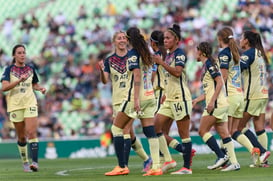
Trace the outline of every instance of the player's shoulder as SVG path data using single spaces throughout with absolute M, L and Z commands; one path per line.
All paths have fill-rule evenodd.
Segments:
M 229 47 L 228 47 L 224 48 L 224 49 L 220 51 L 218 56 L 221 57 L 225 57 L 230 58 L 231 56 L 231 52 Z
M 184 53 L 183 49 L 179 48 L 177 48 L 174 52 L 175 55 L 181 55 L 181 54 L 185 55 L 185 51 Z

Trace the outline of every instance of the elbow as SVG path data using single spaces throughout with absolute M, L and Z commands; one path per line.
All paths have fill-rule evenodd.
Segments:
M 1 90 L 3 92 L 7 91 L 8 89 L 4 87 L 2 87 Z

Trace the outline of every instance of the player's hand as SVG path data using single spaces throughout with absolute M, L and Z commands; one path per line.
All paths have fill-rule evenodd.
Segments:
M 103 60 L 102 60 L 98 62 L 100 70 L 103 71 L 104 69 L 104 64 Z
M 25 81 L 28 77 L 28 74 L 22 74 L 20 77 L 20 82 L 21 82 Z
M 47 93 L 46 92 L 46 88 L 42 87 L 41 87 L 39 91 L 43 94 Z
M 165 94 L 161 97 L 160 104 L 163 104 L 166 99 L 166 95 Z
M 194 106 L 198 103 L 197 99 L 193 99 L 192 102 L 192 107 L 196 107 Z
M 134 108 L 135 112 L 139 115 L 141 113 L 140 104 L 139 100 L 134 100 Z
M 210 102 L 207 106 L 207 108 L 206 109 L 209 114 L 214 110 L 215 106 L 213 102 Z
M 158 64 L 162 64 L 163 61 L 162 60 L 160 56 L 161 55 L 153 55 L 152 58 L 154 62 Z

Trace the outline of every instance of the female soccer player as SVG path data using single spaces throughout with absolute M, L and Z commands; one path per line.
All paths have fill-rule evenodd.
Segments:
M 164 89 L 165 91 L 166 80 L 165 76 L 166 72 L 162 65 L 160 65 L 154 62 L 153 68 L 152 81 L 156 99 L 157 103 L 155 114 L 157 113 L 161 105 L 165 100 Z M 151 33 L 150 40 L 151 47 L 154 51 L 154 55 L 158 55 L 163 59 L 161 60 L 165 60 L 165 59 L 167 52 L 164 46 L 164 34 L 162 31 L 156 30 Z M 172 159 L 168 150 L 167 147 L 164 148 L 160 148 L 160 149 L 168 152 L 163 155 L 161 151 L 160 154 L 160 163 L 163 167 L 162 168 L 163 172 L 167 172 L 167 170 L 168 170 L 175 167 L 176 166 L 176 162 Z M 165 137 L 172 138 L 168 136 L 169 130 L 171 126 L 173 121 L 171 120 L 167 122 L 166 122 L 164 126 L 162 126 L 162 132 L 164 133 Z M 162 139 L 164 138 L 162 133 L 161 132 L 158 136 Z M 165 144 L 160 144 L 160 146 L 166 146 Z
M 141 34 L 139 28 L 133 27 L 128 29 L 126 33 L 130 44 L 132 48 L 128 53 L 128 81 L 126 87 L 126 98 L 124 102 L 123 102 L 111 128 L 113 135 L 113 140 L 118 161 L 119 165 L 115 167 L 112 171 L 105 173 L 106 176 L 125 175 L 129 173 L 129 169 L 125 166 L 124 159 L 124 143 L 123 130 L 126 124 L 133 118 L 139 118 L 143 127 L 143 131 L 148 140 L 150 148 L 150 151 L 153 162 L 152 168 L 146 173 L 142 176 L 157 175 L 162 175 L 163 173 L 160 168 L 159 159 L 159 144 L 157 136 L 155 132 L 154 125 L 154 114 L 156 106 L 155 98 L 151 80 L 152 72 L 152 58 L 147 45 L 142 34 Z
M 223 49 L 218 53 L 218 58 L 220 62 L 220 67 L 221 71 L 225 84 L 227 99 L 229 104 L 228 115 L 228 124 L 229 132 L 232 136 L 232 138 L 247 148 L 249 152 L 253 155 L 254 164 L 256 164 L 260 154 L 260 150 L 258 148 L 254 148 L 253 146 L 247 137 L 239 131 L 237 130 L 240 121 L 243 116 L 244 106 L 244 100 L 241 82 L 240 56 L 238 47 L 233 36 L 232 28 L 225 27 L 218 31 L 217 36 L 219 47 Z
M 187 85 L 187 80 L 186 75 L 184 69 L 186 61 L 186 57 L 183 51 L 178 46 L 181 39 L 180 31 L 180 27 L 174 23 L 173 27 L 168 28 L 164 33 L 164 46 L 169 51 L 164 62 L 159 55 L 154 55 L 154 61 L 159 65 L 163 67 L 166 71 L 166 99 L 156 115 L 155 119 L 156 125 L 156 131 L 159 138 L 160 146 L 160 150 L 164 156 L 168 155 L 170 161 L 165 162 L 162 167 L 162 170 L 165 171 L 176 166 L 176 162 L 172 160 L 167 146 L 166 140 L 163 134 L 162 128 L 165 123 L 174 120 L 176 120 L 177 125 L 179 134 L 182 140 L 183 150 L 184 166 L 179 170 L 170 174 L 192 174 L 192 170 L 190 169 L 191 161 L 191 157 L 192 144 L 191 139 L 189 134 L 190 126 L 190 117 L 192 109 L 192 102 L 191 95 L 189 89 Z M 175 144 L 179 143 L 175 139 Z
M 128 77 L 126 65 L 127 65 L 128 52 L 127 49 L 128 41 L 125 32 L 119 31 L 114 34 L 112 41 L 115 48 L 115 52 L 107 58 L 103 64 L 103 61 L 99 62 L 100 68 L 101 81 L 105 84 L 109 81 L 109 77 L 111 77 L 112 83 L 112 91 L 113 113 L 113 119 L 115 118 L 118 112 L 120 106 L 126 95 L 121 93 L 125 93 L 126 85 L 128 81 Z M 133 126 L 133 119 L 125 126 L 124 131 L 125 155 L 125 165 L 128 166 L 129 154 L 132 146 L 135 151 L 144 161 L 144 167 L 143 171 L 148 171 L 152 162 L 151 158 L 147 155 L 142 146 L 141 142 L 136 137 L 134 133 Z
M 202 83 L 204 91 L 204 94 L 200 96 L 193 100 L 193 105 L 205 99 L 206 107 L 203 113 L 202 117 L 200 121 L 199 134 L 202 138 L 205 143 L 216 153 L 218 159 L 214 165 L 208 167 L 208 169 L 215 169 L 219 167 L 225 163 L 230 159 L 231 165 L 221 170 L 224 171 L 239 170 L 240 166 L 237 161 L 232 140 L 229 134 L 228 129 L 227 121 L 228 121 L 227 113 L 228 109 L 228 103 L 226 99 L 223 79 L 220 73 L 216 60 L 212 56 L 212 49 L 211 45 L 207 42 L 201 42 L 197 47 L 197 61 L 201 61 L 203 64 L 203 70 Z M 228 156 L 224 154 L 217 144 L 216 140 L 210 132 L 209 132 L 213 125 L 222 139 L 223 144 L 227 151 Z
M 245 31 L 242 36 L 240 40 L 240 46 L 244 51 L 242 55 L 240 64 L 242 71 L 244 94 L 245 101 L 243 118 L 240 122 L 238 127 L 239 131 L 241 131 L 247 136 L 254 146 L 259 148 L 261 153 L 260 160 L 261 164 L 264 164 L 270 155 L 270 151 L 266 151 L 268 147 L 268 139 L 264 128 L 265 126 L 265 113 L 266 107 L 268 100 L 268 89 L 266 75 L 266 64 L 268 64 L 268 59 L 263 48 L 261 38 L 259 34 L 251 31 Z M 255 136 L 246 126 L 251 117 L 253 120 L 254 126 L 259 143 L 257 141 Z M 262 146 L 258 146 L 260 142 Z
M 3 91 L 8 91 L 7 98 L 7 111 L 9 114 L 9 118 L 14 124 L 18 139 L 18 143 L 17 141 L 19 151 L 23 164 L 23 168 L 25 172 L 38 171 L 38 154 L 39 144 L 37 136 L 38 120 L 37 121 L 38 113 L 37 100 L 33 91 L 34 90 L 39 91 L 45 95 L 46 89 L 42 87 L 38 84 L 38 78 L 34 68 L 26 64 L 26 54 L 25 47 L 21 44 L 14 46 L 12 52 L 13 60 L 13 64 L 6 68 L 1 79 Z M 31 153 L 32 163 L 33 164 L 29 165 L 27 144 L 27 140 L 29 142 Z

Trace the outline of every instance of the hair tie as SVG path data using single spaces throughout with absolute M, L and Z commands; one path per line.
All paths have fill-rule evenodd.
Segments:
M 150 36 L 150 40 L 156 43 L 160 42 L 159 41 L 154 39 L 151 37 Z
M 234 35 L 229 35 L 228 38 L 229 39 L 235 38 L 232 36 Z
M 180 38 L 177 34 L 172 28 L 168 28 L 169 33 L 170 31 L 180 42 Z
M 126 32 L 126 36 L 129 40 L 130 38 L 130 37 Z

